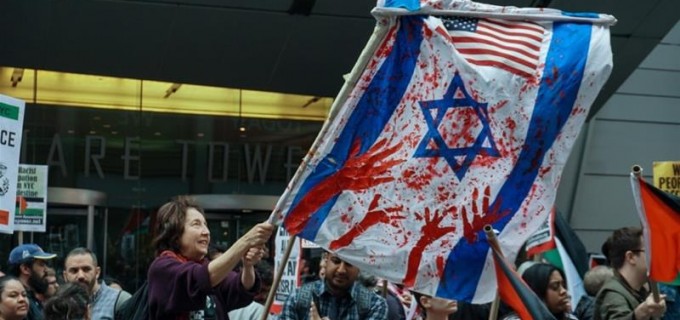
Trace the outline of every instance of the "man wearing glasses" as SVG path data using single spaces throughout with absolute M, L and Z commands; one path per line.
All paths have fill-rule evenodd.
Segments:
M 602 250 L 614 272 L 614 277 L 609 279 L 598 293 L 595 303 L 595 320 L 608 320 L 617 319 L 644 320 L 661 317 L 665 312 L 666 306 L 663 294 L 659 302 L 655 302 L 653 297 L 649 292 L 647 273 L 647 264 L 643 240 L 642 229 L 635 227 L 626 227 L 614 231 L 603 245 Z

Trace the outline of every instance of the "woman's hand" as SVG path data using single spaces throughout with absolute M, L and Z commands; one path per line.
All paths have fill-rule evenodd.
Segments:
M 262 258 L 264 254 L 264 250 L 261 246 L 259 247 L 253 247 L 248 250 L 244 256 L 242 261 L 244 269 L 245 268 L 247 268 L 255 266 Z
M 256 225 L 240 238 L 239 240 L 244 241 L 246 245 L 250 248 L 255 247 L 259 247 L 268 241 L 272 234 L 275 227 L 274 225 L 267 222 L 263 222 Z

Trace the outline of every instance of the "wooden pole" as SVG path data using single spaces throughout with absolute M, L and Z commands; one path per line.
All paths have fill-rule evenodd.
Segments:
M 384 279 L 382 280 L 382 284 L 381 293 L 383 298 L 385 298 L 387 297 L 388 287 L 388 283 L 386 279 Z
M 264 311 L 260 319 L 265 320 L 269 317 L 269 311 L 273 303 L 275 294 L 277 290 L 281 280 L 282 275 L 290 256 L 292 249 L 297 238 L 296 236 L 291 236 L 288 241 L 287 247 L 286 247 L 282 261 L 275 275 L 273 283 L 267 296 L 266 302 L 264 306 Z
M 494 231 L 491 225 L 485 225 L 484 228 L 485 234 L 486 232 L 487 239 L 492 250 L 497 250 L 502 257 L 502 252 Z M 494 300 L 493 301 L 490 309 L 489 320 L 497 320 L 500 304 L 500 294 L 497 292 Z
M 653 280 L 648 278 L 649 285 L 655 302 L 660 302 L 660 294 L 658 284 L 657 282 Z M 642 175 L 643 169 L 641 166 L 636 164 L 632 166 L 631 170 L 636 179 L 638 180 L 642 179 Z M 651 252 L 647 252 L 647 257 L 651 256 Z M 650 259 L 646 259 L 648 264 Z

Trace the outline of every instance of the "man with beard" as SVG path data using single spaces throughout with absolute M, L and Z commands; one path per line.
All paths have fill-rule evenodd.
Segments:
M 46 293 L 49 287 L 46 277 L 46 268 L 47 270 L 46 260 L 56 257 L 56 254 L 46 253 L 37 244 L 24 244 L 16 247 L 11 251 L 8 262 L 9 266 L 9 273 L 18 278 L 25 288 L 29 299 L 29 309 L 26 320 L 43 320 L 43 308 L 41 302 L 37 299 L 36 295 L 42 295 Z
M 115 312 L 120 306 L 125 301 L 131 296 L 128 292 L 114 289 L 108 286 L 103 282 L 98 282 L 101 270 L 98 264 L 96 255 L 90 250 L 86 248 L 79 247 L 72 250 L 67 256 L 64 262 L 64 266 L 63 277 L 66 282 L 82 284 L 90 296 L 92 311 L 91 320 L 106 319 L 114 319 Z
M 42 294 L 36 293 L 36 297 L 41 303 L 45 303 L 48 299 L 55 295 L 59 287 L 59 284 L 56 277 L 56 273 L 54 269 L 50 267 L 47 267 L 45 273 L 45 280 L 48 284 L 48 288 L 45 293 Z
M 284 320 L 315 320 L 319 319 L 374 320 L 387 320 L 387 305 L 385 299 L 360 284 L 357 280 L 359 273 L 358 268 L 342 260 L 337 256 L 328 252 L 325 256 L 326 264 L 324 278 L 304 285 L 295 293 L 290 295 L 284 305 L 283 311 L 279 319 Z

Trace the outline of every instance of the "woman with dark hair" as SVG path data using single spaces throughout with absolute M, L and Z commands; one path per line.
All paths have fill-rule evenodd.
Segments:
M 210 241 L 210 232 L 202 209 L 190 197 L 180 196 L 162 206 L 158 211 L 156 222 L 154 244 L 157 256 L 148 269 L 148 302 L 150 319 L 229 319 L 227 313 L 232 310 L 244 307 L 251 303 L 255 294 L 259 292 L 259 282 L 253 266 L 262 258 L 262 246 L 271 236 L 274 226 L 268 223 L 262 223 L 255 226 L 239 239 L 223 254 L 210 261 L 206 258 Z M 241 261 L 242 265 L 240 272 L 233 272 L 234 267 Z
M 450 300 L 426 295 L 413 291 L 412 293 L 421 311 L 423 320 L 444 320 L 448 319 L 458 311 L 458 303 L 454 300 Z
M 2 276 L 0 279 L 0 320 L 18 320 L 25 319 L 28 312 L 28 300 L 26 290 L 20 281 L 16 278 L 12 276 Z
M 89 295 L 84 285 L 77 283 L 67 283 L 59 288 L 56 294 L 45 302 L 43 313 L 44 311 L 45 320 L 90 320 Z
M 527 284 L 542 301 L 547 308 L 557 320 L 578 320 L 575 316 L 571 314 L 571 298 L 567 291 L 566 278 L 562 270 L 550 264 L 544 263 L 537 263 L 528 268 L 522 275 L 523 279 Z M 516 313 L 511 313 L 503 318 L 503 320 L 514 320 L 519 318 Z

